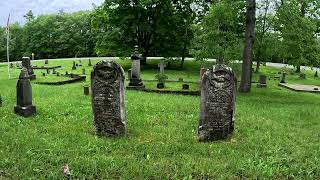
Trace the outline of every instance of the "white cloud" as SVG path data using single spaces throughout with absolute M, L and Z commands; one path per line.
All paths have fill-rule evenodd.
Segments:
M 80 10 L 87 10 L 92 9 L 92 4 L 100 5 L 104 0 L 0 0 L 0 26 L 6 26 L 7 19 L 10 12 L 11 16 L 11 23 L 14 22 L 24 23 L 23 15 L 27 13 L 31 9 L 35 15 L 45 14 L 58 12 L 59 10 L 63 10 L 66 12 L 72 12 Z

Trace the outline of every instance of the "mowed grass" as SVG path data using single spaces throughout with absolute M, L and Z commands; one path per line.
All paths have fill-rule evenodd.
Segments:
M 83 96 L 83 83 L 60 86 L 33 85 L 33 101 L 37 108 L 37 115 L 27 119 L 16 116 L 12 111 L 15 104 L 15 90 L 16 80 L 7 80 L 6 67 L 0 65 L 0 92 L 4 101 L 0 113 L 0 179 L 63 179 L 62 169 L 65 164 L 69 164 L 71 172 L 71 178 L 76 179 L 227 179 L 240 179 L 244 178 L 255 179 L 320 179 L 320 132 L 320 94 L 292 92 L 277 86 L 278 81 L 269 81 L 268 89 L 257 89 L 254 84 L 251 94 L 238 94 L 236 106 L 236 131 L 230 140 L 210 143 L 198 143 L 197 138 L 197 129 L 199 117 L 199 97 L 160 94 L 131 91 L 126 91 L 127 136 L 122 138 L 101 138 L 94 135 L 93 121 L 91 105 L 91 96 Z M 177 75 L 184 74 L 185 80 L 189 76 L 191 80 L 198 80 L 199 70 L 191 67 L 200 67 L 197 63 L 190 62 L 185 71 L 171 71 Z M 145 77 L 154 77 L 155 69 L 142 70 Z M 72 61 L 50 62 L 48 63 L 67 64 L 72 66 Z M 119 62 L 126 68 L 130 67 L 130 62 Z M 271 69 L 263 67 L 263 73 Z

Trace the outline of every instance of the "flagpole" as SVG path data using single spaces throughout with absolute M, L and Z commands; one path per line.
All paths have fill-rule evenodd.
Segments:
M 8 65 L 7 63 L 8 67 L 8 78 L 11 79 L 10 70 L 10 59 L 9 50 L 10 36 L 10 32 L 8 28 L 7 35 L 7 59 Z
M 8 67 L 8 78 L 11 79 L 10 68 L 10 57 L 9 53 L 10 53 L 9 49 L 10 41 L 10 29 L 9 27 L 10 13 L 8 17 L 7 28 L 7 59 L 8 65 L 7 63 Z

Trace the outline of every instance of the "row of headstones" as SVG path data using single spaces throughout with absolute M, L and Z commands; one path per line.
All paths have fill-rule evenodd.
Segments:
M 236 94 L 236 78 L 231 68 L 223 65 L 217 65 L 212 68 L 205 71 L 202 77 L 201 82 L 200 118 L 199 122 L 198 135 L 200 141 L 208 141 L 226 139 L 234 130 L 234 121 Z M 92 108 L 93 106 L 94 125 L 98 136 L 123 136 L 126 132 L 126 125 L 125 90 L 124 80 L 125 76 L 122 67 L 116 63 L 111 61 L 102 61 L 95 66 L 91 74 Z M 34 115 L 36 112 L 36 108 L 32 103 L 32 90 L 27 69 L 23 67 L 17 83 L 16 95 L 17 101 L 14 110 L 15 113 L 24 117 L 28 117 Z
M 224 139 L 228 137 L 234 130 L 234 119 L 236 95 L 236 78 L 231 68 L 224 65 L 217 65 L 212 68 L 205 71 L 201 79 L 201 89 L 200 112 L 200 116 L 198 132 L 198 137 L 200 141 L 208 141 Z M 93 108 L 94 124 L 97 134 L 101 136 L 121 136 L 126 134 L 126 128 L 125 87 L 124 82 L 125 76 L 122 67 L 116 63 L 111 61 L 104 61 L 98 63 L 94 68 L 91 75 L 92 106 Z

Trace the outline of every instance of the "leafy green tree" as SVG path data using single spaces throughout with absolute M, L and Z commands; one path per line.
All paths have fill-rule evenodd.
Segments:
M 187 47 L 191 38 L 185 38 L 191 36 L 190 27 L 193 15 L 190 7 L 193 1 L 187 0 L 178 0 L 174 1 L 168 0 L 147 0 L 143 1 L 139 0 L 113 0 L 111 1 L 105 1 L 103 5 L 96 8 L 92 18 L 93 29 L 96 36 L 96 50 L 99 56 L 100 55 L 127 56 L 135 45 L 139 46 L 144 58 L 142 63 L 146 63 L 146 57 L 151 56 L 167 56 L 180 55 L 176 52 L 185 52 L 179 54 L 186 54 Z
M 244 29 L 244 11 L 245 3 L 242 1 L 224 0 L 213 3 L 211 8 L 208 14 L 204 18 L 203 22 L 199 25 L 195 25 L 196 31 L 196 35 L 193 43 L 194 47 L 193 51 L 193 55 L 199 59 L 208 58 L 217 58 L 219 63 L 227 63 L 231 60 L 240 59 L 241 53 Z

